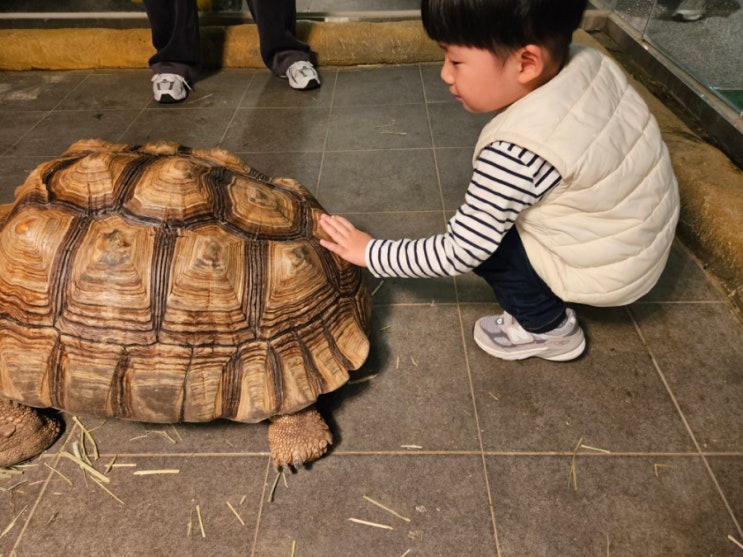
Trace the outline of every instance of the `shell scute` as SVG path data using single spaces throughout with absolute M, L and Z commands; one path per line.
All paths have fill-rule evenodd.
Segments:
M 149 164 L 143 166 L 140 176 L 124 204 L 125 208 L 138 217 L 164 222 L 191 220 L 213 214 L 215 206 L 213 194 L 205 179 L 211 167 L 198 161 L 178 157 L 156 158 Z
M 77 414 L 104 417 L 118 416 L 118 412 L 112 408 L 112 397 L 116 391 L 121 373 L 122 360 L 126 361 L 122 345 L 91 341 L 73 336 L 65 335 L 60 337 L 59 353 L 56 365 L 51 368 L 49 377 L 51 406 Z
M 338 299 L 333 284 L 329 279 L 316 249 L 303 242 L 270 243 L 264 262 L 267 268 L 259 275 L 267 277 L 264 289 L 264 305 L 258 325 L 264 338 L 270 338 L 276 335 L 290 323 L 297 326 L 307 323 Z
M 54 199 L 89 212 L 99 211 L 114 204 L 119 196 L 123 181 L 115 178 L 125 174 L 127 165 L 138 159 L 135 154 L 116 154 L 112 152 L 96 152 L 72 161 L 68 166 L 61 166 L 51 175 L 47 178 L 49 195 Z
M 20 321 L 35 325 L 52 325 L 55 317 L 55 295 L 59 260 L 64 254 L 64 247 L 71 230 L 75 229 L 75 218 L 70 214 L 62 210 L 45 210 L 33 205 L 24 210 L 15 212 L 0 230 L 0 312 Z
M 50 394 L 49 371 L 54 368 L 54 359 L 60 336 L 51 328 L 26 328 L 8 320 L 0 320 L 0 384 L 5 397 L 35 407 L 49 407 L 54 405 Z
M 154 252 L 153 230 L 140 224 L 129 223 L 117 215 L 111 215 L 105 218 L 90 222 L 76 245 L 68 266 L 69 270 L 61 311 L 57 326 L 62 333 L 109 342 L 149 344 L 156 340 L 156 323 L 152 309 L 152 279 Z
M 300 205 L 298 197 L 273 185 L 263 183 L 245 176 L 237 176 L 228 188 L 228 192 L 232 210 L 227 216 L 227 220 L 241 230 L 254 237 L 266 237 L 279 238 L 297 236 L 301 231 L 302 223 L 299 219 L 300 214 Z
M 255 337 L 254 328 L 255 319 L 247 303 L 247 285 L 246 246 L 244 241 L 217 225 L 207 225 L 195 229 L 183 231 L 176 241 L 169 278 L 160 338 L 164 342 L 178 344 L 239 344 Z

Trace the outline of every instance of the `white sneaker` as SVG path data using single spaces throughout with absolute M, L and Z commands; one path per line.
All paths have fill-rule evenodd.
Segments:
M 706 0 L 683 0 L 673 14 L 673 19 L 690 22 L 692 21 L 696 21 L 703 18 L 705 14 Z
M 152 78 L 154 101 L 161 103 L 175 103 L 180 102 L 186 99 L 191 88 L 184 77 L 176 74 L 166 73 L 155 74 Z
M 507 360 L 517 360 L 533 357 L 554 361 L 568 361 L 576 358 L 582 354 L 585 348 L 585 339 L 584 334 L 577 320 L 574 310 L 567 308 L 565 320 L 552 331 L 540 334 L 527 332 L 508 312 L 498 315 L 488 316 L 481 318 L 476 322 L 474 330 L 474 339 L 478 346 L 490 355 Z
M 318 73 L 312 64 L 307 61 L 298 61 L 289 66 L 284 77 L 288 79 L 290 87 L 297 90 L 310 90 L 320 87 L 321 83 Z

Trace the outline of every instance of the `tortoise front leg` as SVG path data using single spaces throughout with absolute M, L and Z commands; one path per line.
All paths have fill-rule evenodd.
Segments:
M 270 452 L 277 468 L 284 466 L 292 466 L 297 469 L 304 464 L 315 460 L 324 455 L 332 441 L 332 435 L 329 428 L 320 414 L 313 406 L 294 414 L 280 415 L 272 417 L 268 432 Z
M 0 467 L 8 467 L 38 455 L 54 443 L 61 431 L 61 422 L 57 419 L 40 413 L 37 409 L 0 397 Z

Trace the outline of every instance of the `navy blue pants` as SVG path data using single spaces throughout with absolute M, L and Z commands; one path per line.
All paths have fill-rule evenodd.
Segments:
M 195 79 L 200 61 L 200 46 L 198 12 L 196 0 L 143 0 L 150 23 L 152 34 L 152 42 L 157 52 L 148 62 L 154 73 L 176 73 L 191 82 Z M 298 61 L 310 61 L 310 46 L 294 37 L 296 18 L 296 0 L 247 0 L 248 6 L 258 29 L 261 56 L 266 66 L 277 75 L 283 76 L 290 65 Z
M 502 240 L 500 245 L 494 254 L 473 271 L 486 280 L 493 290 L 500 305 L 519 322 L 524 329 L 533 333 L 542 333 L 550 331 L 559 325 L 565 317 L 565 304 L 536 273 L 529 260 L 516 227 L 512 226 Z

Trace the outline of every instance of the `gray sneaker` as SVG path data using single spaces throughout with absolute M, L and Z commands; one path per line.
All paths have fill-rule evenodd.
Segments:
M 153 94 L 155 102 L 168 104 L 180 102 L 186 99 L 191 88 L 185 78 L 177 74 L 165 73 L 154 74 L 151 80 L 153 85 Z
M 507 360 L 517 360 L 533 357 L 537 357 L 552 361 L 567 361 L 579 357 L 585 349 L 585 339 L 584 334 L 577 320 L 574 310 L 567 308 L 565 320 L 553 330 L 543 334 L 531 333 L 522 328 L 520 324 L 508 313 L 480 318 L 476 323 L 474 329 L 474 339 L 478 346 L 490 355 Z
M 684 21 L 696 21 L 703 18 L 705 14 L 706 2 L 705 0 L 683 0 L 673 14 L 673 19 Z

